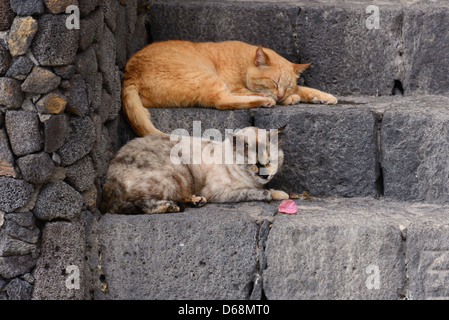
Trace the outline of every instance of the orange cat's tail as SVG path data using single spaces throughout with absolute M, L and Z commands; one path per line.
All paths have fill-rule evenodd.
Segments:
M 143 106 L 137 89 L 134 84 L 130 84 L 124 81 L 122 87 L 122 108 L 131 126 L 137 135 L 141 136 L 145 136 L 151 134 L 164 134 L 164 133 L 155 128 L 150 119 L 150 114 L 147 109 Z

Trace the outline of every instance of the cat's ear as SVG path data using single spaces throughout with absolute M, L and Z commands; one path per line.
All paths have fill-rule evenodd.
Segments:
M 309 67 L 312 63 L 308 63 L 304 64 L 293 64 L 293 68 L 295 73 L 299 75 L 300 74 Z
M 269 58 L 268 56 L 263 50 L 262 46 L 259 46 L 256 51 L 254 62 L 256 66 L 257 67 L 268 66 L 270 62 L 269 63 Z

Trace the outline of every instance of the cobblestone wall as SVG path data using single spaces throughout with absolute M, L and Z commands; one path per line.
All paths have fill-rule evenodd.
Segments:
M 127 58 L 147 42 L 145 17 L 148 6 L 135 0 L 67 0 L 63 1 L 43 0 L 0 0 L 0 299 L 32 299 L 89 298 L 89 288 L 79 289 L 69 276 L 78 272 L 84 280 L 97 265 L 90 258 L 89 232 L 99 216 L 98 206 L 101 180 L 106 173 L 108 162 L 127 134 L 120 112 L 120 87 L 122 71 Z M 65 11 L 70 4 L 74 10 Z M 54 290 L 61 285 L 62 290 Z

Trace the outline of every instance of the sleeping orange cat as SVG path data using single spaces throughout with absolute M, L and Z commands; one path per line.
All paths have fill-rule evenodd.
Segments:
M 210 42 L 193 42 L 178 40 L 151 43 L 132 56 L 126 64 L 122 87 L 122 107 L 134 131 L 140 136 L 162 132 L 155 128 L 150 119 L 150 115 L 146 108 L 185 107 L 193 106 L 212 107 L 219 109 L 240 109 L 260 107 L 271 107 L 277 104 L 285 105 L 305 102 L 335 104 L 338 100 L 333 96 L 318 90 L 297 85 L 298 76 L 311 64 L 297 64 L 289 62 L 271 49 L 254 46 L 240 41 Z

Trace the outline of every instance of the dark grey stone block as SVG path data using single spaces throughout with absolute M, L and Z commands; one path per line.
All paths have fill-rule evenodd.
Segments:
M 380 29 L 367 29 L 366 21 L 370 15 L 366 13 L 367 3 L 336 4 L 332 2 L 324 4 L 300 4 L 301 11 L 296 22 L 297 44 L 299 49 L 300 61 L 304 63 L 313 62 L 312 66 L 304 73 L 305 85 L 337 95 L 391 95 L 395 79 L 401 79 L 400 63 L 398 52 L 401 48 L 402 6 L 381 6 L 380 13 Z
M 77 55 L 75 64 L 76 66 L 76 72 L 84 76 L 85 78 L 91 75 L 93 75 L 97 73 L 98 66 L 95 51 L 93 48 L 90 48 L 85 51 Z
M 0 129 L 0 175 L 5 176 L 17 177 L 16 176 L 16 175 L 14 167 L 14 158 L 9 146 L 8 138 L 7 137 L 4 129 Z
M 12 58 L 10 54 L 7 46 L 4 41 L 1 41 L 0 39 L 0 76 L 2 76 L 7 71 L 11 64 Z
M 49 221 L 59 218 L 70 220 L 77 218 L 80 215 L 83 203 L 83 198 L 78 192 L 66 183 L 61 181 L 44 184 L 40 190 L 35 206 L 34 211 L 35 216 L 40 219 Z
M 32 71 L 25 80 L 22 84 L 21 87 L 24 92 L 37 93 L 42 94 L 47 93 L 57 88 L 61 81 L 60 77 L 56 75 L 48 69 L 39 67 L 34 67 Z
M 116 59 L 116 47 L 114 34 L 109 29 L 106 25 L 103 30 L 103 34 L 102 38 L 99 43 L 97 49 L 97 57 L 99 70 L 103 73 L 103 77 L 105 86 L 108 92 L 112 94 L 114 90 L 118 89 L 114 81 L 115 77 L 116 65 L 115 67 Z
M 408 298 L 412 300 L 445 300 L 449 299 L 449 289 L 447 285 L 449 278 L 449 252 L 447 244 L 449 240 L 449 224 L 447 219 L 432 219 L 422 218 L 407 228 L 407 267 L 409 278 L 409 293 Z
M 377 161 L 378 157 L 377 144 L 377 125 L 378 117 L 375 112 L 367 108 L 341 105 L 333 107 L 328 106 L 302 105 L 285 107 L 279 105 L 273 109 L 254 109 L 255 126 L 266 129 L 276 129 L 287 124 L 280 144 L 284 152 L 284 164 L 280 171 L 270 183 L 270 186 L 289 192 L 300 193 L 304 191 L 316 196 L 374 196 L 378 194 L 376 182 L 379 176 Z
M 96 172 L 92 160 L 88 155 L 80 160 L 71 165 L 67 167 L 66 176 L 66 181 L 76 189 L 77 191 L 82 192 L 87 190 L 93 186 L 96 175 Z
M 78 74 L 75 74 L 70 81 L 70 87 L 68 93 L 68 103 L 66 108 L 68 112 L 81 117 L 87 115 L 89 112 L 89 107 L 87 89 L 86 84 L 84 80 L 82 75 Z
M 64 142 L 70 135 L 70 131 L 69 118 L 64 114 L 51 116 L 44 124 L 44 151 L 50 153 L 57 151 L 61 147 L 63 146 Z
M 27 16 L 35 14 L 40 14 L 44 13 L 44 6 L 42 0 L 10 0 L 11 8 L 13 11 L 19 15 L 23 16 Z
M 94 15 L 92 15 L 92 18 L 90 17 L 83 19 L 80 20 L 80 29 L 79 46 L 82 51 L 87 50 L 93 42 L 96 35 L 99 27 L 103 25 L 103 20 L 99 20 L 94 18 L 93 19 Z M 97 13 L 96 17 L 100 17 Z M 102 14 L 100 10 L 98 11 Z
M 223 138 L 225 137 L 225 130 L 227 129 L 231 130 L 240 129 L 251 125 L 251 117 L 248 110 L 220 110 L 209 108 L 147 108 L 151 115 L 151 120 L 155 127 L 166 133 L 170 133 L 174 130 L 179 129 L 187 130 L 190 136 L 194 134 L 194 129 L 199 131 L 202 136 L 206 129 L 216 129 L 220 131 Z M 197 121 L 196 125 L 193 123 Z
M 100 7 L 103 12 L 104 16 L 104 19 L 106 24 L 112 32 L 115 32 L 116 27 L 117 13 L 119 9 L 120 5 L 121 4 L 117 1 L 104 0 L 100 0 Z
M 45 182 L 51 177 L 54 168 L 54 164 L 52 160 L 49 155 L 45 152 L 39 152 L 41 153 L 27 155 L 18 159 L 17 163 L 24 179 L 29 182 L 36 184 L 40 184 Z
M 1 1 L 0 4 L 0 31 L 7 30 L 9 29 L 14 19 L 14 11 L 11 9 L 9 1 Z
M 406 283 L 406 270 L 404 258 L 405 247 L 398 221 L 406 215 L 395 214 L 395 210 L 401 211 L 401 205 L 390 206 L 372 199 L 331 200 L 317 200 L 298 201 L 298 213 L 294 215 L 281 215 L 276 217 L 268 237 L 266 250 L 267 268 L 263 273 L 264 287 L 266 298 L 275 300 L 345 299 L 400 299 L 404 297 L 404 287 Z
M 20 213 L 10 213 L 5 215 L 5 222 L 0 231 L 0 256 L 6 257 L 19 255 L 19 256 L 31 254 L 33 256 L 35 256 L 37 249 L 37 243 L 39 239 L 40 230 L 35 225 L 35 220 L 31 212 L 22 212 Z M 11 266 L 18 261 L 22 261 L 30 263 L 27 259 L 21 259 L 17 260 L 11 259 L 4 259 L 6 265 L 1 269 L 3 273 L 9 275 L 9 277 L 14 277 L 17 271 L 11 270 Z M 19 270 L 25 270 L 24 273 L 30 270 L 24 266 Z
M 14 210 L 21 207 L 27 203 L 30 198 L 32 194 L 34 189 L 32 185 L 23 180 L 15 179 L 7 177 L 0 177 L 0 210 L 7 212 L 15 211 Z
M 75 29 L 68 29 L 66 26 L 66 20 L 69 16 L 65 14 L 54 15 L 50 14 L 43 14 L 38 21 L 38 31 L 32 44 L 32 52 L 42 66 L 61 66 L 71 64 L 74 60 L 77 52 L 79 39 L 79 30 Z
M 406 66 L 406 70 L 403 82 L 405 93 L 412 92 L 423 94 L 443 94 L 448 92 L 449 80 L 445 71 L 449 68 L 449 62 L 446 55 L 449 36 L 447 32 L 440 32 L 437 30 L 447 30 L 449 27 L 449 9 L 437 5 L 432 7 L 424 6 L 420 6 L 413 8 L 404 9 L 402 34 L 404 45 L 403 54 L 402 58 Z
M 447 178 L 449 171 L 449 147 L 447 142 L 449 138 L 449 99 L 441 96 L 412 97 L 403 103 L 391 105 L 384 113 L 381 125 L 381 139 L 382 157 L 381 161 L 382 165 L 385 197 L 399 200 L 414 201 L 449 202 L 449 182 Z
M 4 257 L 0 257 L 0 275 L 5 278 L 10 279 L 22 275 L 31 271 L 31 269 L 35 267 L 36 263 L 36 258 L 33 258 L 31 254 L 26 255 L 12 256 Z
M 61 159 L 61 164 L 64 166 L 72 164 L 86 155 L 91 151 L 95 142 L 95 130 L 94 125 L 92 121 L 89 117 L 75 117 L 70 120 L 70 125 L 71 131 L 70 135 L 66 140 L 64 144 L 58 151 L 58 153 Z
M 213 41 L 238 40 L 271 48 L 293 62 L 298 62 L 298 50 L 295 33 L 295 26 L 300 9 L 297 5 L 273 3 L 241 2 L 210 2 L 190 1 L 181 3 L 172 2 L 152 4 L 149 12 L 152 38 L 155 41 L 181 39 L 193 41 Z
M 25 80 L 25 79 L 31 70 L 33 66 L 33 63 L 30 58 L 29 58 L 25 55 L 16 58 L 9 69 L 6 74 L 7 77 L 10 77 L 14 78 L 18 80 Z
M 30 300 L 31 297 L 32 285 L 26 281 L 22 280 L 18 278 L 14 278 L 16 279 L 11 280 L 7 286 L 5 287 L 9 300 Z
M 96 115 L 93 118 L 95 126 L 95 140 L 94 145 L 92 149 L 91 154 L 92 159 L 95 170 L 96 176 L 100 177 L 106 174 L 108 168 L 109 162 L 113 155 L 112 151 L 111 138 L 107 129 L 101 122 L 101 117 Z
M 16 109 L 20 107 L 23 101 L 24 97 L 20 86 L 20 82 L 14 79 L 6 77 L 0 77 L 0 105 L 3 105 L 10 109 Z
M 203 208 L 188 210 L 189 212 L 163 215 L 105 215 L 101 220 L 98 228 L 101 253 L 101 264 L 107 289 L 105 293 L 97 291 L 95 299 L 246 299 L 250 297 L 253 278 L 257 262 L 257 224 L 249 215 L 249 205 L 242 206 L 222 205 L 208 205 Z M 215 223 L 204 223 L 206 217 Z
M 43 143 L 39 127 L 39 120 L 37 113 L 29 111 L 12 111 L 10 110 L 6 112 L 5 119 L 6 128 L 13 153 L 17 156 L 22 156 L 30 153 L 39 151 L 42 149 Z
M 41 254 L 37 262 L 36 267 L 33 272 L 35 279 L 32 297 L 33 300 L 81 300 L 86 298 L 86 293 L 87 280 L 85 277 L 85 269 L 84 264 L 86 237 L 84 228 L 81 223 L 67 222 L 59 222 L 47 222 L 43 230 L 41 249 Z

